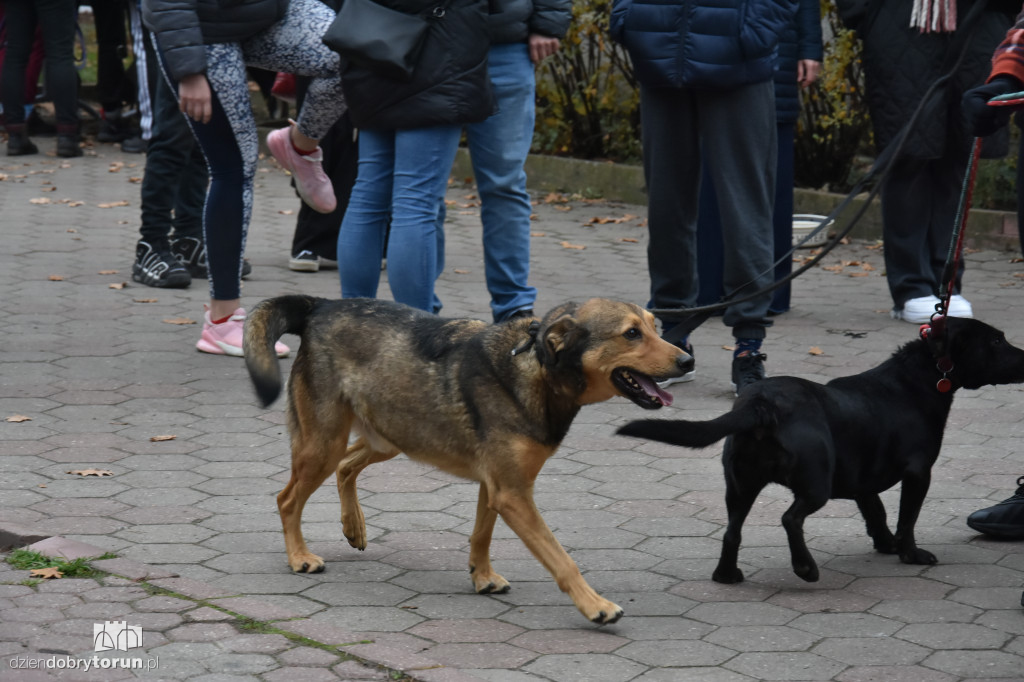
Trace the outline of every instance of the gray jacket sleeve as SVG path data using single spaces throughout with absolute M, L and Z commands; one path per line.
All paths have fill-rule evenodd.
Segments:
M 142 0 L 142 14 L 143 24 L 153 33 L 163 55 L 170 75 L 177 80 L 189 75 L 205 73 L 206 69 L 205 48 L 197 8 L 197 0 Z

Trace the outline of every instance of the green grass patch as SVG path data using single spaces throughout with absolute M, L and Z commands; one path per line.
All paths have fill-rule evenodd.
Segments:
M 7 563 L 16 569 L 23 570 L 32 570 L 52 567 L 56 567 L 65 577 L 83 578 L 94 577 L 103 573 L 91 567 L 88 563 L 93 560 L 115 558 L 116 555 L 108 553 L 98 557 L 82 558 L 68 561 L 64 559 L 47 557 L 38 552 L 24 549 L 19 549 L 10 553 L 6 559 Z

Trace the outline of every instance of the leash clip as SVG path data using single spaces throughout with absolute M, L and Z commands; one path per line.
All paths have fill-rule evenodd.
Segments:
M 528 350 L 535 345 L 540 328 L 540 322 L 535 320 L 531 321 L 527 331 L 529 338 L 521 346 L 511 349 L 511 355 L 514 357 Z

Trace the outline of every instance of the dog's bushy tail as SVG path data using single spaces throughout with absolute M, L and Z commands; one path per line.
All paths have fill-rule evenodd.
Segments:
M 284 333 L 303 334 L 308 316 L 318 299 L 302 295 L 288 295 L 262 301 L 248 313 L 244 327 L 243 348 L 246 365 L 257 394 L 264 408 L 269 405 L 281 394 L 282 378 L 274 344 Z
M 709 446 L 732 434 L 770 424 L 773 420 L 772 414 L 759 406 L 751 410 L 749 405 L 746 409 L 734 410 L 712 420 L 702 421 L 647 419 L 633 421 L 618 429 L 617 433 L 696 449 Z

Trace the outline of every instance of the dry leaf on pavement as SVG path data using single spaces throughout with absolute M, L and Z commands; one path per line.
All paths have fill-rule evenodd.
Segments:
M 563 248 L 567 249 L 580 250 L 584 250 L 587 246 L 581 245 L 573 244 L 567 241 L 563 241 L 559 243 Z
M 824 351 L 818 347 L 814 346 L 816 347 L 811 347 L 808 352 L 809 354 L 817 356 L 824 355 Z
M 112 283 L 108 284 L 108 288 L 112 289 L 116 289 L 118 290 L 123 289 L 127 286 L 127 282 L 122 282 L 118 283 Z
M 177 318 L 167 318 L 161 321 L 165 323 L 179 325 L 189 325 L 196 324 L 196 321 L 189 318 L 179 317 Z
M 98 274 L 103 275 L 109 275 L 118 274 L 118 270 L 102 270 L 98 272 Z
M 63 281 L 64 277 L 60 275 L 51 275 L 47 278 L 51 281 Z
M 60 579 L 64 574 L 56 567 L 45 567 L 47 568 L 32 569 L 30 572 L 30 576 L 34 578 L 53 579 Z
M 175 435 L 159 435 L 153 436 L 150 439 L 151 442 L 160 442 L 173 440 L 177 439 Z
M 6 422 L 15 423 L 20 423 L 33 420 L 32 418 L 27 416 L 21 415 L 12 415 L 5 419 Z
M 129 206 L 129 202 L 126 200 L 120 200 L 120 201 L 101 203 L 96 205 L 100 208 L 111 208 L 116 207 Z
M 71 470 L 66 472 L 66 473 L 85 477 L 90 476 L 102 477 L 107 476 L 114 476 L 113 472 L 108 470 L 103 470 L 92 468 L 91 469 Z

